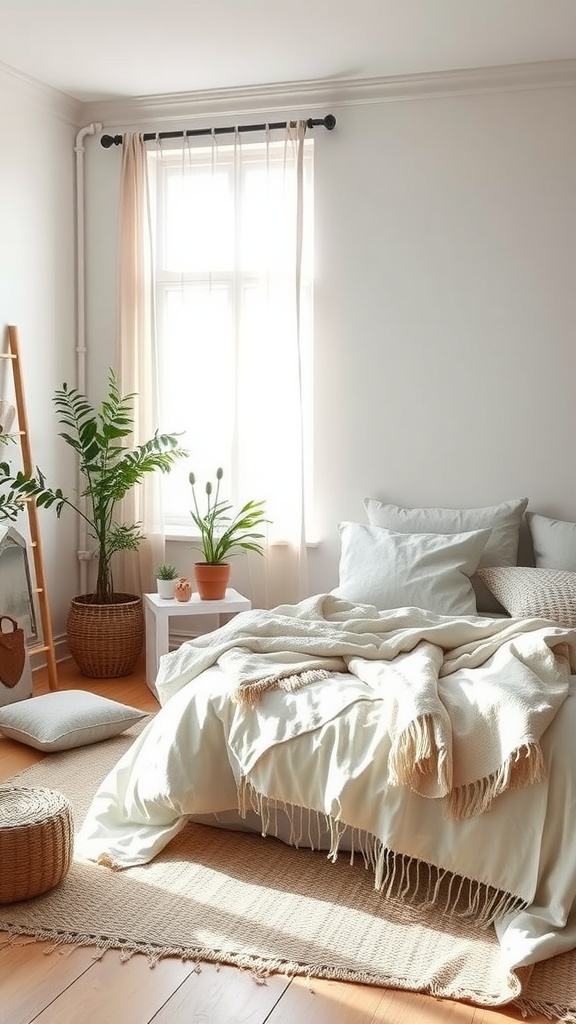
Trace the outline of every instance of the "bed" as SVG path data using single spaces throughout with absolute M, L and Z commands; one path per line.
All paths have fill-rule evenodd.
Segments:
M 576 567 L 549 563 L 570 558 L 573 525 L 550 520 L 548 549 L 544 524 L 538 520 L 533 531 L 539 564 L 517 566 L 520 531 L 526 527 L 526 498 L 471 510 L 404 509 L 367 498 L 368 523 L 342 523 L 338 587 L 289 606 L 244 612 L 208 636 L 199 637 L 162 658 L 156 684 L 162 708 L 99 787 L 76 842 L 79 855 L 117 869 L 147 862 L 192 820 L 275 835 L 292 845 L 326 849 L 328 862 L 342 853 L 363 858 L 373 872 L 373 884 L 386 893 L 444 903 L 447 912 L 469 914 L 481 925 L 495 926 L 506 966 L 513 969 L 576 947 L 576 759 L 572 754 L 576 727 Z M 559 536 L 568 536 L 568 552 L 560 553 Z

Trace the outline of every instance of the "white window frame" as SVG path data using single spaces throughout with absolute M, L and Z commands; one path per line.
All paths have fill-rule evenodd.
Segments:
M 169 388 L 167 364 L 166 322 L 167 306 L 170 295 L 186 296 L 197 285 L 204 288 L 208 281 L 210 288 L 227 287 L 229 292 L 229 312 L 235 313 L 239 294 L 251 286 L 258 286 L 267 275 L 254 269 L 238 271 L 236 267 L 213 269 L 171 269 L 167 267 L 166 176 L 182 166 L 182 150 L 171 150 L 164 144 L 149 164 L 153 222 L 156 236 L 155 276 L 155 291 L 159 377 L 158 381 L 162 426 L 169 420 L 171 430 L 175 424 L 174 408 L 166 398 Z M 310 220 L 306 226 L 305 237 L 309 243 L 302 262 L 302 297 L 306 326 L 301 336 L 302 377 L 305 429 L 304 448 L 305 456 L 307 537 L 312 534 L 313 474 L 312 460 L 313 442 L 313 171 L 314 164 L 313 139 L 305 141 L 304 165 L 308 191 L 305 204 Z M 186 504 L 177 503 L 182 512 L 176 511 L 176 502 L 170 498 L 175 495 L 177 479 L 187 479 L 190 469 L 196 469 L 192 454 L 190 460 L 173 470 L 169 478 L 163 478 L 165 527 L 170 537 L 194 535 L 190 516 L 191 492 L 186 491 Z M 213 460 L 197 474 L 203 488 L 204 476 L 213 480 L 217 464 L 224 464 L 226 484 L 225 496 L 235 503 L 238 499 L 235 485 L 232 450 L 221 454 L 217 463 Z M 211 148 L 204 143 L 189 147 L 188 155 L 193 166 L 204 165 L 211 159 Z M 262 141 L 242 145 L 243 160 L 248 167 L 253 157 L 263 158 L 266 148 Z M 233 152 L 233 147 L 219 143 L 219 159 L 227 149 Z M 190 372 L 189 391 L 191 401 L 194 391 L 194 375 Z M 185 433 L 182 438 L 183 446 L 192 448 Z M 274 151 L 280 153 L 284 143 L 276 143 Z M 227 357 L 234 364 L 235 352 L 229 351 Z M 230 160 L 229 171 L 233 175 L 233 166 Z

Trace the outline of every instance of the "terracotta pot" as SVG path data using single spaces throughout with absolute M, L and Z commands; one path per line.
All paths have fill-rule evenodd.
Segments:
M 194 570 L 195 578 L 199 595 L 202 600 L 222 600 L 226 595 L 226 591 L 229 580 L 231 568 L 229 563 L 215 564 L 203 562 L 195 563 Z
M 69 610 L 67 624 L 67 637 L 69 650 L 83 675 L 98 678 L 114 678 L 131 674 L 142 649 L 144 638 L 144 621 L 141 597 L 132 594 L 116 593 L 111 604 L 96 604 L 92 595 L 81 595 L 73 598 Z
M 173 591 L 175 599 L 181 602 L 187 602 L 191 599 L 192 587 L 189 580 L 181 577 L 175 582 Z

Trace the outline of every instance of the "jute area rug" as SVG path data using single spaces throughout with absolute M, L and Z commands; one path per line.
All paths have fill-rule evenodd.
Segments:
M 152 864 L 119 872 L 75 859 L 68 876 L 51 892 L 31 900 L 0 906 L 0 931 L 52 941 L 53 949 L 64 942 L 94 947 L 96 957 L 111 947 L 121 950 L 123 958 L 142 951 L 153 962 L 164 956 L 233 964 L 259 974 L 275 972 L 346 980 L 421 992 L 492 1007 L 512 1003 L 526 1012 L 540 1013 L 554 1020 L 576 1022 L 576 956 L 573 952 L 543 963 L 519 979 L 501 967 L 498 944 L 492 930 L 478 930 L 470 923 L 391 900 L 374 891 L 372 872 L 344 855 L 333 865 L 323 852 L 292 849 L 276 839 L 190 824 Z M 71 800 L 77 827 L 81 822 L 97 784 L 133 740 L 135 730 L 118 738 L 62 754 L 54 754 L 5 783 L 59 789 Z

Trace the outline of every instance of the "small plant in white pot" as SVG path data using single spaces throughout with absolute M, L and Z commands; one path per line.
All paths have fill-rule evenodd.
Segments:
M 156 569 L 155 574 L 157 582 L 157 591 L 160 598 L 165 599 L 172 599 L 174 596 L 174 589 L 175 583 L 180 575 L 175 565 L 166 563 L 161 565 Z
M 244 551 L 251 551 L 263 555 L 264 550 L 260 542 L 265 535 L 254 530 L 267 522 L 263 501 L 249 501 L 237 512 L 233 514 L 233 506 L 229 501 L 220 499 L 220 484 L 224 471 L 218 467 L 216 474 L 216 484 L 215 495 L 210 481 L 205 484 L 206 512 L 201 514 L 195 492 L 195 473 L 189 473 L 189 480 L 192 490 L 194 508 L 191 512 L 192 519 L 200 534 L 200 541 L 192 546 L 200 548 L 204 560 L 195 563 L 194 572 L 199 594 L 202 600 L 218 600 L 224 598 L 230 574 L 229 558 Z

